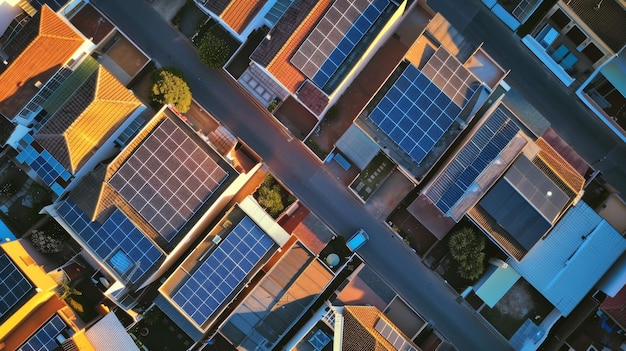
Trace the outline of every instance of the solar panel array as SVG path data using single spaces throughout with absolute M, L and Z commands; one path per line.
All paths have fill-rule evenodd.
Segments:
M 507 115 L 507 112 L 500 105 L 477 131 L 467 144 L 462 148 L 442 174 L 436 179 L 431 188 L 427 191 L 426 195 L 443 213 L 447 213 L 467 191 L 477 178 L 508 144 L 520 129 Z
M 64 220 L 100 259 L 107 262 L 123 277 L 129 281 L 134 283 L 161 258 L 162 253 L 119 209 L 115 209 L 112 213 L 101 225 L 97 222 L 92 222 L 88 216 L 70 200 L 66 200 L 58 207 L 57 211 Z M 132 262 L 131 267 L 115 267 L 110 258 L 119 250 L 123 251 Z
M 255 266 L 274 244 L 273 240 L 246 215 L 235 227 L 231 232 L 215 249 L 205 261 L 201 263 L 180 288 L 173 294 L 172 299 L 191 319 L 199 325 L 205 323 L 231 293 L 240 285 Z
M 60 346 L 56 338 L 64 329 L 68 328 L 68 325 L 56 314 L 47 322 L 33 335 L 17 350 L 20 351 L 54 351 Z
M 437 142 L 451 125 L 462 109 L 452 102 L 449 97 L 445 94 L 431 81 L 413 65 L 409 64 L 369 115 L 370 119 L 388 136 L 417 163 L 421 163 Z
M 376 331 L 380 333 L 396 350 L 403 351 L 418 351 L 418 349 L 413 346 L 407 341 L 405 337 L 396 331 L 387 321 L 382 318 L 380 318 L 376 323 L 374 327 Z
M 171 241 L 180 229 L 219 186 L 228 174 L 194 140 L 170 119 L 164 119 L 131 155 L 109 180 L 109 184 L 167 241 Z
M 2 317 L 33 289 L 33 286 L 11 260 L 5 252 L 0 255 L 0 318 Z
M 389 4 L 389 0 L 337 0 L 328 10 L 291 59 L 291 63 L 313 81 L 319 88 L 323 88 L 338 68 L 380 16 L 383 11 Z
M 463 108 L 481 84 L 475 76 L 474 76 L 452 55 L 444 48 L 440 47 L 424 66 L 422 72 L 432 81 L 458 106 Z
M 41 179 L 59 195 L 63 192 L 64 188 L 59 185 L 59 183 L 64 184 L 71 178 L 70 172 L 62 165 L 46 150 L 39 152 L 32 144 L 34 140 L 33 136 L 27 133 L 20 142 L 20 146 L 22 149 L 16 158 L 21 163 L 25 163 L 31 167 Z

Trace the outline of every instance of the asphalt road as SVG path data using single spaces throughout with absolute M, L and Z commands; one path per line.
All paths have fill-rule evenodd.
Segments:
M 252 101 L 225 73 L 208 69 L 200 63 L 191 44 L 152 9 L 147 2 L 140 0 L 92 0 L 118 27 L 161 65 L 171 65 L 180 67 L 188 78 L 195 98 L 210 112 L 261 156 L 275 175 L 287 185 L 301 201 L 340 234 L 349 235 L 362 226 L 370 235 L 370 240 L 359 252 L 369 265 L 381 274 L 415 309 L 419 311 L 447 338 L 452 341 L 459 350 L 507 350 L 511 348 L 503 338 L 495 334 L 479 320 L 469 308 L 455 301 L 456 296 L 446 284 L 430 270 L 424 267 L 416 256 L 382 224 L 369 215 L 361 204 L 356 201 L 335 179 L 315 157 L 310 154 L 300 142 L 290 137 L 271 117 L 264 108 Z
M 549 121 L 560 136 L 566 141 L 593 167 L 602 171 L 606 180 L 619 190 L 622 194 L 626 193 L 626 144 L 618 137 L 597 117 L 590 112 L 575 95 L 563 86 L 514 35 L 512 31 L 507 27 L 478 0 L 428 0 L 429 6 L 443 15 L 468 40 L 476 45 L 482 42 L 485 49 L 503 68 L 512 70 L 505 81 L 529 102 Z

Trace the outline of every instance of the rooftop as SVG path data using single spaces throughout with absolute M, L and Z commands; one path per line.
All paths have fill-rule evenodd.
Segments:
M 394 351 L 399 350 L 416 351 L 420 349 L 415 345 L 380 311 L 376 307 L 370 306 L 345 306 L 343 309 L 343 339 L 341 342 L 342 350 L 349 351 L 372 350 L 383 350 Z
M 37 36 L 15 57 L 9 60 L 9 66 L 0 76 L 0 86 L 4 87 L 0 93 L 0 113 L 10 118 L 14 117 L 19 111 L 38 91 L 37 82 L 45 82 L 74 55 L 84 42 L 82 36 L 77 32 L 57 14 L 48 7 L 44 5 L 36 17 L 31 22 L 39 20 L 39 27 Z
M 496 183 L 480 202 L 480 206 L 484 209 L 509 233 L 527 250 L 531 249 L 540 238 L 551 228 L 553 223 L 569 201 L 568 197 L 544 174 L 529 160 L 525 157 L 519 157 L 511 166 L 502 179 Z
M 303 315 L 333 277 L 331 272 L 307 250 L 297 242 L 286 253 L 232 313 L 220 328 L 220 332 L 236 347 L 250 350 L 263 346 L 273 348 L 285 332 L 289 330 L 293 323 Z
M 626 9 L 615 0 L 601 1 L 600 2 L 584 0 L 572 0 L 567 2 L 567 6 L 571 8 L 578 17 L 588 26 L 616 53 L 620 51 L 626 44 L 626 36 L 622 35 L 626 32 Z
M 34 137 L 37 142 L 49 152 L 68 170 L 74 173 L 85 163 L 98 147 L 110 137 L 141 104 L 138 99 L 108 72 L 103 66 L 98 66 L 82 83 L 56 112 L 50 111 L 52 115 L 46 119 L 45 123 L 36 133 Z
M 626 249 L 626 240 L 612 227 L 584 202 L 580 201 L 565 214 L 550 233 L 542 240 L 519 262 L 510 259 L 506 262 L 549 300 L 563 315 L 567 316 L 613 264 L 623 253 Z

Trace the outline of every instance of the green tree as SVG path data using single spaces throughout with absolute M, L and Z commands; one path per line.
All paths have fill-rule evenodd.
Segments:
M 151 79 L 152 83 L 150 94 L 151 101 L 157 106 L 154 107 L 159 107 L 165 104 L 171 104 L 179 111 L 183 113 L 187 112 L 190 108 L 192 100 L 191 90 L 182 73 L 179 69 L 172 67 L 164 67 L 152 73 Z
M 257 203 L 262 207 L 273 217 L 277 217 L 281 213 L 285 207 L 283 200 L 282 194 L 281 187 L 275 180 L 272 175 L 267 175 L 258 190 Z
M 198 48 L 198 54 L 202 63 L 211 68 L 215 69 L 223 67 L 226 63 L 230 55 L 230 49 L 228 43 L 223 39 L 210 32 L 207 32 L 200 41 Z
M 458 273 L 463 279 L 474 280 L 480 277 L 484 271 L 484 264 L 485 254 L 483 251 L 485 247 L 485 240 L 483 236 L 478 235 L 470 228 L 464 228 L 452 234 L 449 242 L 449 246 L 452 257 L 459 263 Z

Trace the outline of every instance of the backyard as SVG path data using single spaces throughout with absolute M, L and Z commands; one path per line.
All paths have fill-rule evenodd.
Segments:
M 39 214 L 41 208 L 52 203 L 51 192 L 31 179 L 18 167 L 13 162 L 5 161 L 0 168 L 0 219 L 20 238 L 25 232 L 45 216 Z
M 350 188 L 365 202 L 374 193 L 377 188 L 386 178 L 390 174 L 394 167 L 394 163 L 383 153 L 379 152 L 370 162 L 354 181 L 350 184 Z
M 527 282 L 523 279 L 519 279 L 492 309 L 485 305 L 479 313 L 496 329 L 504 336 L 507 340 L 511 338 L 524 322 L 528 319 L 532 320 L 537 326 L 546 317 L 553 307 L 544 297 Z
M 192 340 L 171 320 L 159 309 L 155 305 L 151 309 L 145 312 L 143 317 L 129 332 L 139 346 L 144 345 L 148 350 L 181 351 L 186 350 L 192 345 Z

